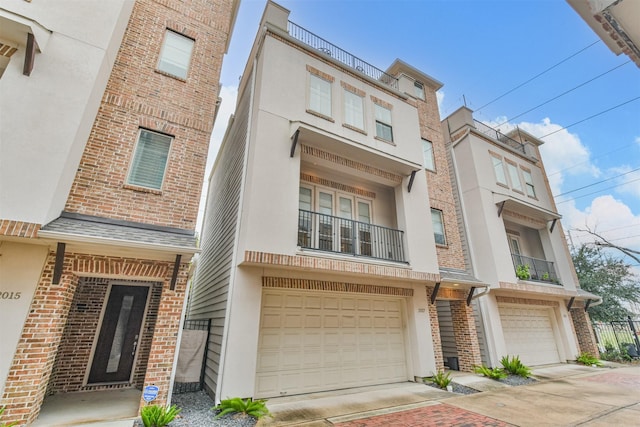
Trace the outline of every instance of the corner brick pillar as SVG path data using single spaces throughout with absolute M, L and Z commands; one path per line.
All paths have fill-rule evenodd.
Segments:
M 157 399 L 152 402 L 154 404 L 163 405 L 167 404 L 174 359 L 179 354 L 176 348 L 188 277 L 189 263 L 181 263 L 176 283 L 175 289 L 171 291 L 169 279 L 164 282 L 152 341 L 143 386 L 154 385 L 159 388 Z M 146 406 L 146 402 L 141 397 L 140 407 Z
M 473 312 L 473 306 L 467 306 L 466 301 L 456 300 L 450 302 L 455 341 L 459 362 L 459 368 L 461 371 L 472 372 L 474 367 L 482 364 L 480 350 Z
M 431 304 L 430 299 L 433 292 L 434 288 L 427 287 L 426 290 L 427 294 L 429 318 L 430 322 L 432 339 L 433 343 L 435 364 L 437 371 L 444 371 L 444 361 L 443 357 L 439 323 L 436 304 Z
M 573 307 L 570 311 L 575 331 L 578 341 L 580 352 L 585 352 L 595 356 L 596 357 L 600 357 L 599 352 L 589 315 L 584 309 L 583 307 Z
M 66 322 L 78 281 L 78 277 L 70 273 L 72 261 L 72 257 L 65 257 L 62 277 L 58 285 L 52 284 L 55 261 L 55 253 L 50 251 L 32 301 L 6 382 L 0 406 L 6 407 L 2 422 L 17 422 L 17 425 L 28 425 L 36 419 L 45 396 Z

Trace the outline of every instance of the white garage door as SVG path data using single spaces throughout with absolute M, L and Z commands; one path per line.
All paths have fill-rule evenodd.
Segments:
M 274 290 L 264 290 L 259 343 L 256 389 L 256 397 L 269 397 L 386 383 L 408 380 L 407 373 L 403 325 L 402 300 L 388 297 L 357 296 Z
M 518 355 L 523 363 L 531 366 L 555 363 L 560 363 L 560 358 L 552 323 L 552 308 L 521 306 L 499 306 L 502 327 L 507 349 L 509 355 Z

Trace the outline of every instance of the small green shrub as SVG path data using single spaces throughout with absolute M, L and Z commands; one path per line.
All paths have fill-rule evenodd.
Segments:
M 584 352 L 577 356 L 576 361 L 581 364 L 591 366 L 593 365 L 600 366 L 603 364 L 600 360 L 589 353 L 585 352 Z
M 519 279 L 524 280 L 526 280 L 530 278 L 530 269 L 529 265 L 525 264 L 521 264 L 516 266 L 516 275 Z
M 483 366 L 478 366 L 474 367 L 474 372 L 495 380 L 506 378 L 509 375 L 500 368 L 491 368 Z
M 501 362 L 503 369 L 507 372 L 513 375 L 517 375 L 528 379 L 531 375 L 531 369 L 522 363 L 517 355 L 511 357 L 507 356 L 502 357 Z
M 541 279 L 545 281 L 549 281 L 550 277 L 549 273 L 548 272 L 544 272 L 542 275 Z
M 222 400 L 219 405 L 216 406 L 212 409 L 220 411 L 216 418 L 219 418 L 230 413 L 243 413 L 258 419 L 264 416 L 271 415 L 266 406 L 266 400 L 262 399 L 253 401 L 251 397 L 244 400 L 240 398 L 232 398 L 230 399 Z
M 442 371 L 437 372 L 434 376 L 425 378 L 425 380 L 431 381 L 432 382 L 442 389 L 446 389 L 447 386 L 451 383 L 452 379 L 449 372 Z
M 5 423 L 0 420 L 0 427 L 12 427 L 18 424 L 16 423 L 18 422 Z M 1 417 L 5 410 L 5 407 L 0 407 L 0 417 Z
M 168 407 L 157 405 L 149 405 L 143 407 L 141 410 L 141 416 L 144 427 L 163 427 L 168 425 L 177 415 L 182 410 L 175 405 Z

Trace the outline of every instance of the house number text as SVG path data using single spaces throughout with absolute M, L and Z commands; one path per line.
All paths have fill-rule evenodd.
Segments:
M 21 298 L 21 292 L 0 292 L 0 299 L 3 300 L 16 300 Z

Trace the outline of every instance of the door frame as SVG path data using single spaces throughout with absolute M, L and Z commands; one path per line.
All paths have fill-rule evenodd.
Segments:
M 147 287 L 148 291 L 141 322 L 140 330 L 138 334 L 141 338 L 147 319 L 147 315 L 153 289 L 153 285 L 158 282 L 131 282 L 123 280 L 114 280 L 109 282 L 102 304 L 99 320 L 95 331 L 92 345 L 88 360 L 85 368 L 85 372 L 82 384 L 84 387 L 101 386 L 106 385 L 131 383 L 135 372 L 138 361 L 140 345 L 136 348 L 136 353 L 134 356 L 131 372 L 128 381 L 90 383 L 88 382 L 101 330 L 103 323 L 104 317 L 113 286 L 126 286 L 130 287 L 137 286 Z

